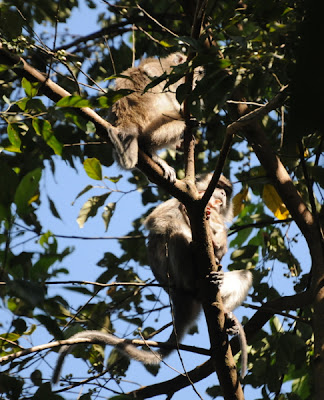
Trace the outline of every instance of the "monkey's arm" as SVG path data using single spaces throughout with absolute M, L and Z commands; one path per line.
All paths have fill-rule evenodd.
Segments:
M 138 349 L 133 345 L 111 334 L 105 333 L 100 331 L 92 330 L 85 330 L 74 335 L 69 339 L 79 339 L 86 338 L 94 340 L 97 344 L 106 344 L 116 346 L 117 349 L 129 357 L 145 364 L 157 364 L 161 361 L 157 353 L 145 351 Z M 66 345 L 62 346 L 59 352 L 59 357 L 56 364 L 52 379 L 52 383 L 57 383 L 59 379 L 63 363 L 66 356 L 72 349 L 74 345 Z

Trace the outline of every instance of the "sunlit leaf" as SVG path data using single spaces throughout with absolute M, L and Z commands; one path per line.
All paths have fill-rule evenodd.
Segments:
M 113 215 L 116 205 L 116 203 L 112 202 L 110 203 L 108 203 L 104 208 L 104 212 L 102 213 L 102 217 L 104 221 L 105 225 L 105 230 L 107 231 L 109 224 L 110 221 Z
M 109 108 L 115 103 L 122 98 L 134 92 L 132 91 L 134 90 L 124 89 L 120 89 L 122 90 L 115 91 L 111 91 L 107 93 L 103 96 L 98 97 L 96 101 L 96 106 L 102 108 Z
M 42 171 L 40 167 L 26 174 L 21 181 L 18 186 L 14 197 L 14 201 L 17 207 L 17 211 L 20 216 L 26 215 L 29 211 L 30 201 L 34 196 L 38 194 L 39 190 L 39 181 L 41 177 Z
M 249 197 L 249 191 L 248 187 L 246 187 L 234 196 L 232 201 L 233 207 L 233 213 L 234 217 L 240 214 L 242 210 L 243 210 L 245 206 L 244 203 Z
M 25 78 L 23 78 L 21 82 L 22 86 L 25 91 L 26 95 L 29 97 L 33 97 L 37 95 L 38 91 L 39 88 L 41 84 L 38 82 L 31 82 L 29 81 Z
M 12 145 L 20 149 L 21 141 L 19 134 L 19 129 L 17 124 L 8 124 L 7 129 L 8 137 Z
M 50 122 L 46 120 L 42 119 L 34 118 L 32 122 L 33 127 L 38 135 L 42 136 L 46 143 L 54 150 L 55 154 L 60 155 L 62 154 L 63 146 L 56 138 L 54 135 Z
M 106 194 L 99 196 L 94 196 L 87 200 L 82 207 L 79 213 L 79 215 L 77 219 L 77 222 L 80 228 L 82 228 L 89 217 L 92 217 L 96 215 L 99 207 L 103 205 L 110 194 L 111 193 L 106 193 Z
M 92 107 L 92 105 L 90 101 L 80 96 L 66 96 L 57 102 L 56 105 L 59 107 L 71 107 L 75 108 Z
M 102 169 L 101 164 L 99 160 L 95 158 L 89 158 L 85 160 L 83 164 L 85 171 L 90 178 L 97 180 L 102 180 Z
M 173 44 L 170 44 L 163 40 L 162 40 L 159 42 L 163 47 L 168 48 L 173 47 Z
M 276 217 L 277 218 L 281 220 L 285 219 L 289 217 L 289 212 L 286 207 L 281 198 L 274 187 L 275 186 L 273 186 L 269 184 L 265 184 L 264 187 L 262 197 L 266 206 L 271 210 Z
M 251 259 L 258 254 L 258 246 L 251 245 L 247 245 L 240 248 L 232 252 L 231 258 L 232 260 Z

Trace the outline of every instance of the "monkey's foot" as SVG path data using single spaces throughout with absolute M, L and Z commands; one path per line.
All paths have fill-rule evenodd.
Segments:
M 226 329 L 227 334 L 235 336 L 235 335 L 239 334 L 239 327 L 234 317 L 233 316 L 232 312 L 227 312 L 225 315 L 226 319 L 225 323 Z
M 208 277 L 211 283 L 212 283 L 219 289 L 222 284 L 224 280 L 224 274 L 223 270 L 219 270 L 221 271 L 211 271 Z
M 172 184 L 173 183 L 176 181 L 176 173 L 174 169 L 168 165 L 166 161 L 165 161 L 155 154 L 154 153 L 151 157 L 162 169 L 164 178 L 169 180 Z

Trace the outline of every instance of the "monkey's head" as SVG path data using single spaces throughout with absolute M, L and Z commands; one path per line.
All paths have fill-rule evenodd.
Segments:
M 209 202 L 209 205 L 213 208 L 219 213 L 223 215 L 228 221 L 232 219 L 232 210 L 231 201 L 232 191 L 233 191 L 231 182 L 224 176 L 220 176 L 220 177 L 217 185 Z M 197 187 L 199 191 L 205 191 L 212 177 L 212 172 L 207 174 L 201 175 L 197 177 Z

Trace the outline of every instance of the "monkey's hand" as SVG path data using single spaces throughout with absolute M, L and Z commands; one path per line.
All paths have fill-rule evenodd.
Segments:
M 237 321 L 232 312 L 228 312 L 225 314 L 226 318 L 225 324 L 226 328 L 226 332 L 227 334 L 235 336 L 235 335 L 239 334 L 240 331 Z
M 220 271 L 211 271 L 208 277 L 211 283 L 212 283 L 217 287 L 218 291 L 223 283 L 224 279 L 224 271 L 222 270 L 218 270 Z

